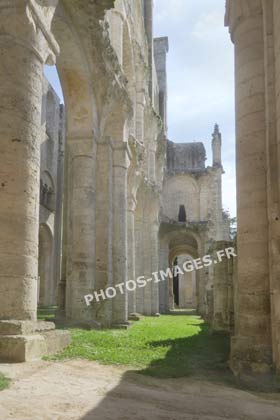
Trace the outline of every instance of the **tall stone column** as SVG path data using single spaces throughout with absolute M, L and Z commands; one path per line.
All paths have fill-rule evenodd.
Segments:
M 166 279 L 166 280 L 159 283 L 159 309 L 160 313 L 167 313 L 169 310 L 169 279 Z M 160 242 L 159 259 L 159 269 L 165 271 L 169 266 L 169 251 L 168 246 L 163 240 Z
M 151 142 L 149 145 L 149 155 L 148 172 L 148 176 L 150 181 L 152 182 L 156 182 L 156 144 L 155 142 Z
M 95 282 L 94 286 L 96 291 L 104 290 L 112 285 L 112 208 L 113 204 L 112 200 L 113 188 L 112 180 L 113 174 L 113 151 L 110 137 L 101 138 L 97 143 L 96 178 L 96 240 L 96 261 Z M 103 326 L 107 327 L 111 325 L 112 309 L 112 304 L 111 300 L 107 299 L 94 304 L 94 311 L 96 320 Z
M 132 195 L 128 200 L 127 223 L 127 232 L 128 254 L 128 280 L 136 280 L 135 271 L 135 216 L 136 200 Z M 128 313 L 130 314 L 136 312 L 136 290 L 131 290 L 133 291 L 128 291 Z
M 149 73 L 149 93 L 152 103 L 153 101 L 153 61 L 154 53 L 153 32 L 153 0 L 144 0 L 144 22 L 148 45 L 148 51 Z
M 120 12 L 114 9 L 111 10 L 110 21 L 111 25 L 110 26 L 111 37 L 111 41 L 117 55 L 119 62 L 119 63 L 122 67 L 123 61 L 123 18 Z
M 158 272 L 159 270 L 159 225 L 158 221 L 155 221 L 151 224 L 150 229 L 151 229 L 150 234 L 150 241 L 151 261 L 151 274 L 154 272 Z M 152 291 L 151 289 L 152 296 L 151 309 L 152 315 L 157 315 L 159 312 L 159 283 L 155 283 L 155 281 L 152 281 Z
M 262 373 L 269 371 L 272 363 L 271 352 L 270 299 L 268 267 L 268 231 L 267 208 L 266 157 L 265 88 L 264 61 L 264 37 L 261 1 L 242 0 L 242 2 L 228 1 L 228 13 L 227 18 L 235 48 L 236 105 L 237 167 L 237 208 L 238 230 L 237 240 L 238 260 L 237 297 L 238 301 L 237 310 L 237 323 L 231 349 L 231 367 L 236 374 L 243 374 L 247 372 Z
M 37 11 L 31 3 L 25 0 L 13 2 L 4 2 L 0 7 L 0 22 L 1 26 L 0 43 L 1 60 L 0 85 L 0 101 L 1 105 L 0 122 L 1 147 L 0 160 L 0 223 L 1 227 L 0 244 L 0 319 L 36 320 L 37 310 L 38 245 L 39 223 L 39 181 L 40 163 L 41 115 L 43 66 L 47 60 L 54 62 L 58 47 L 50 31 L 47 40 L 43 31 L 46 23 L 37 18 Z
M 145 275 L 144 270 L 144 254 L 143 250 L 144 232 L 144 225 L 142 217 L 143 210 L 142 207 L 143 203 L 142 202 L 142 195 L 140 201 L 137 195 L 137 204 L 135 222 L 135 255 L 137 256 L 135 260 L 135 266 L 136 278 Z M 144 312 L 144 288 L 137 287 L 136 292 L 136 312 L 143 314 Z
M 213 265 L 214 272 L 213 303 L 213 314 L 212 327 L 214 331 L 221 332 L 230 332 L 230 327 L 232 304 L 231 305 L 232 293 L 232 273 L 233 259 L 224 257 L 219 263 Z M 217 252 L 233 246 L 233 244 L 229 242 L 223 241 L 217 241 L 212 248 L 212 255 L 214 262 L 217 256 Z
M 136 103 L 136 137 L 139 142 L 142 143 L 144 142 L 144 118 L 145 98 L 145 94 L 143 86 L 143 81 L 137 82 Z
M 0 222 L 1 229 L 0 240 L 0 360 L 18 362 L 36 359 L 47 353 L 47 337 L 40 335 L 38 331 L 53 330 L 55 326 L 51 323 L 43 323 L 40 328 L 37 323 L 38 238 L 39 234 L 39 197 L 40 175 L 40 142 L 42 134 L 41 117 L 43 67 L 45 63 L 53 64 L 59 48 L 50 30 L 51 23 L 55 7 L 55 1 L 52 7 L 39 6 L 36 1 L 17 0 L 0 3 L 0 24 L 1 28 L 0 41 L 1 66 L 0 79 Z M 53 331 L 54 342 L 58 338 Z
M 67 136 L 68 160 L 68 227 L 67 242 L 67 269 L 66 292 L 66 318 L 71 323 L 81 325 L 92 325 L 93 319 L 92 306 L 85 306 L 84 296 L 93 292 L 94 286 L 95 262 L 95 172 L 96 148 L 93 138 L 80 138 L 72 137 L 69 133 Z
M 128 147 L 126 143 L 119 145 L 120 144 L 113 145 L 113 201 L 112 205 L 113 229 L 112 241 L 113 253 L 112 259 L 113 263 L 113 285 L 127 282 L 127 176 L 130 159 L 128 151 Z M 126 288 L 123 293 L 118 292 L 112 301 L 112 323 L 116 326 L 127 324 L 128 318 L 128 302 Z
M 264 19 L 264 38 L 265 60 L 266 105 L 266 129 L 267 151 L 267 184 L 268 206 L 269 235 L 270 279 L 271 305 L 271 317 L 273 358 L 273 362 L 278 374 L 280 371 L 280 287 L 279 280 L 280 270 L 279 245 L 280 236 L 279 207 L 280 201 L 279 178 L 280 147 L 279 130 L 279 121 L 278 116 L 280 112 L 279 91 L 280 86 L 279 81 L 279 60 L 275 59 L 280 43 L 279 31 L 275 30 L 279 25 L 280 20 L 279 9 L 279 3 L 272 0 L 262 0 Z

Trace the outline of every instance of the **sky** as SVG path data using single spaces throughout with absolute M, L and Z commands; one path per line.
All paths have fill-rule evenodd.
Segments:
M 218 122 L 222 135 L 222 160 L 225 173 L 223 177 L 223 208 L 229 211 L 232 217 L 236 215 L 235 170 L 234 76 L 233 46 L 228 33 L 228 29 L 224 27 L 225 0 L 154 0 L 154 37 L 169 36 L 169 51 L 167 59 L 168 94 L 168 138 L 175 142 L 181 142 L 204 141 L 208 159 L 206 165 L 211 166 L 212 162 L 211 143 L 214 124 Z M 61 98 L 62 94 L 55 68 L 47 67 L 45 73 Z

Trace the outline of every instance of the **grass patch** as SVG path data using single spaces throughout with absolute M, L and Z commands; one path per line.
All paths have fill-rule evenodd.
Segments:
M 9 387 L 10 381 L 9 379 L 4 376 L 4 375 L 0 373 L 0 391 L 1 391 Z
M 37 319 L 40 320 L 46 320 L 51 321 L 55 318 L 55 314 L 57 307 L 55 306 L 40 306 L 42 307 L 38 307 L 37 315 Z
M 70 358 L 83 358 L 107 364 L 126 365 L 139 369 L 141 373 L 157 377 L 182 377 L 192 375 L 202 375 L 211 376 L 230 375 L 227 365 L 229 350 L 229 338 L 221 335 L 212 335 L 208 327 L 200 317 L 191 315 L 163 315 L 159 318 L 147 317 L 136 323 L 128 330 L 119 330 L 87 331 L 79 329 L 71 329 L 72 344 L 61 353 L 52 358 L 58 360 Z

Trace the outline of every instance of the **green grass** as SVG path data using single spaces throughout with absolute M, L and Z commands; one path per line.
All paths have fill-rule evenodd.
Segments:
M 4 376 L 4 375 L 0 373 L 0 391 L 4 390 L 4 389 L 8 388 L 9 384 L 10 384 L 10 380 Z
M 200 317 L 189 315 L 163 315 L 158 318 L 146 317 L 136 323 L 126 331 L 120 330 L 87 331 L 79 329 L 71 329 L 72 339 L 72 344 L 61 353 L 55 356 L 56 360 L 71 358 L 83 358 L 100 362 L 106 364 L 127 365 L 138 369 L 144 374 L 159 377 L 180 377 L 192 375 L 200 375 L 212 376 L 229 375 L 227 364 L 229 349 L 229 339 L 225 336 L 211 334 L 208 327 Z

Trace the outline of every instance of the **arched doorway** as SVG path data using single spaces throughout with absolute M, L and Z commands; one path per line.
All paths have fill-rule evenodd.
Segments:
M 193 265 L 193 257 L 188 254 L 182 254 L 177 256 L 176 256 L 173 262 L 173 282 L 172 287 L 174 303 L 174 308 L 187 309 L 196 309 L 197 305 L 196 284 L 196 274 L 195 270 L 186 272 L 181 268 L 186 264 Z
M 204 310 L 206 295 L 206 287 L 208 274 L 205 269 L 198 270 L 194 269 L 187 272 L 182 268 L 184 264 L 195 267 L 193 261 L 205 253 L 204 248 L 205 237 L 204 236 L 204 231 L 183 226 L 163 221 L 160 227 L 160 248 L 159 252 L 160 268 L 165 271 L 168 266 L 172 271 L 173 277 L 164 282 L 160 283 L 160 313 L 166 313 L 175 308 L 195 309 L 198 313 L 203 314 Z

